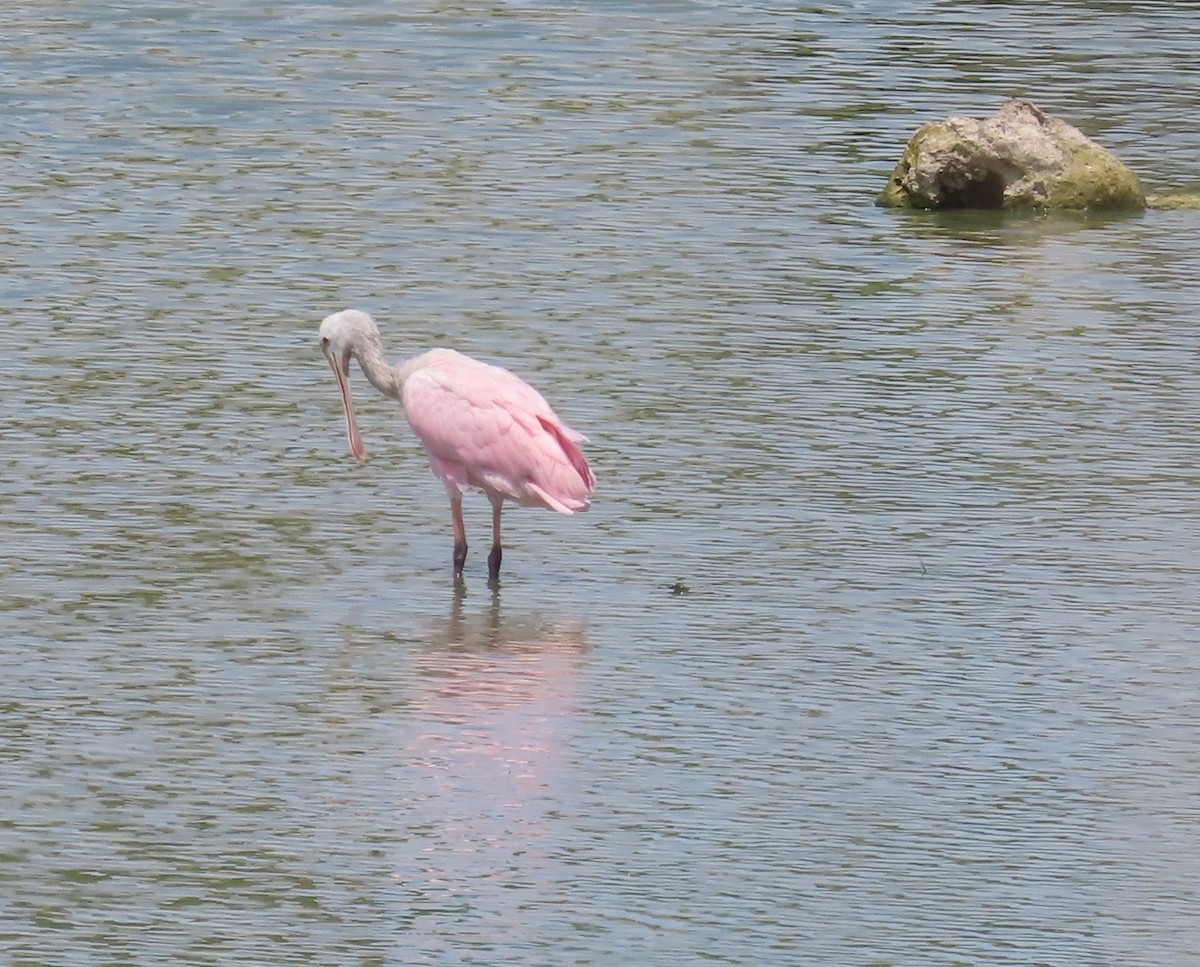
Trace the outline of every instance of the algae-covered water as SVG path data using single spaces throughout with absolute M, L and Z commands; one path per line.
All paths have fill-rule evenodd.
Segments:
M 1156 212 L 1124 219 L 901 215 L 872 204 L 913 129 L 948 113 L 985 115 L 1019 92 L 1114 150 L 1158 194 L 1200 185 L 1196 13 L 1190 4 L 861 4 L 601 3 L 79 3 L 7 3 L 1 40 L 0 312 L 8 338 L 0 410 L 0 949 L 12 965 L 181 964 L 1188 964 L 1198 961 L 1200 533 L 1197 212 Z M 360 467 L 347 455 L 336 388 L 315 341 L 324 314 L 353 304 L 377 316 L 393 357 L 444 344 L 521 372 L 583 433 L 601 486 L 586 516 L 509 511 L 503 585 L 486 588 L 487 501 L 467 499 L 472 552 L 462 589 L 452 584 L 446 498 L 396 407 L 358 380 L 360 421 L 373 460 Z

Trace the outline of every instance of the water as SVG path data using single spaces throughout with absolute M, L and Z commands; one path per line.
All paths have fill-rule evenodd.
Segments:
M 101 4 L 8 3 L 0 36 L 0 99 L 4 113 L 0 303 L 8 334 L 0 442 L 0 946 L 12 964 L 1190 964 L 1200 960 L 1197 727 L 1200 544 L 1197 214 L 1181 211 L 1114 220 L 904 215 L 871 203 L 915 126 L 953 112 L 981 115 L 1020 92 L 1104 141 L 1156 191 L 1195 189 L 1198 32 L 1191 4 L 954 4 L 809 6 L 715 3 Z M 585 517 L 510 511 L 503 587 L 486 589 L 487 503 L 467 501 L 472 554 L 463 591 L 452 588 L 446 500 L 394 405 L 356 386 L 370 463 L 358 468 L 346 453 L 336 390 L 314 341 L 319 318 L 349 304 L 377 314 L 394 357 L 443 343 L 513 367 L 585 433 L 601 491 Z

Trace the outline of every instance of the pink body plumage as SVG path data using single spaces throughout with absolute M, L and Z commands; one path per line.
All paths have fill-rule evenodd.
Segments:
M 578 444 L 587 439 L 561 421 L 540 393 L 506 369 L 483 363 L 449 349 L 435 349 L 409 361 L 401 397 L 407 421 L 427 450 L 433 471 L 448 485 L 462 492 L 475 485 L 491 495 L 527 506 L 539 506 L 565 514 L 588 510 L 596 481 Z

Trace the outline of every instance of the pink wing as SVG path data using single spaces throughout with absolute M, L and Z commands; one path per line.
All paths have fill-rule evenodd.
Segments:
M 524 505 L 540 506 L 566 514 L 587 510 L 596 481 L 578 444 L 587 439 L 563 423 L 537 391 L 507 370 L 482 363 L 451 350 L 436 350 L 422 356 L 423 364 L 409 375 L 403 388 L 403 405 L 408 422 L 428 452 L 432 469 L 441 479 L 463 491 L 472 485 Z

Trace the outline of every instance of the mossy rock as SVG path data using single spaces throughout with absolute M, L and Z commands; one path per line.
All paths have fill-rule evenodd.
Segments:
M 1200 209 L 1200 193 L 1177 193 L 1168 195 L 1154 196 L 1147 196 L 1146 203 L 1149 208 L 1161 210 L 1195 210 Z
M 1140 211 L 1146 207 L 1146 199 L 1136 175 L 1113 155 L 1067 123 L 1043 113 L 1026 99 L 1013 99 L 1005 103 L 994 117 L 982 121 L 972 118 L 951 117 L 945 121 L 926 123 L 913 135 L 877 202 L 880 206 L 925 209 L 971 208 L 1016 210 L 1041 209 Z

